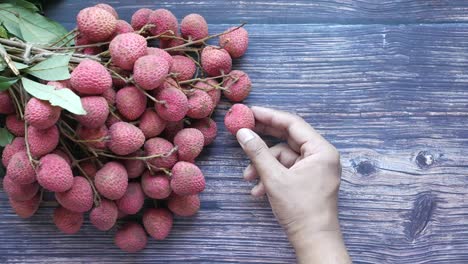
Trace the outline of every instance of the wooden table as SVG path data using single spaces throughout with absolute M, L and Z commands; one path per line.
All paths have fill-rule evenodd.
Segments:
M 244 21 L 249 22 L 250 42 L 248 54 L 235 62 L 235 68 L 247 71 L 254 82 L 254 89 L 246 104 L 278 108 L 296 113 L 304 117 L 342 152 L 343 178 L 340 193 L 340 218 L 347 246 L 355 263 L 468 263 L 468 130 L 468 1 L 459 0 L 391 1 L 354 0 L 232 1 L 142 1 L 111 1 L 123 19 L 129 20 L 133 12 L 142 7 L 171 9 L 179 19 L 192 12 L 203 14 L 210 24 L 210 32 L 215 33 Z M 87 221 L 79 234 L 69 236 L 58 233 L 51 220 L 54 203 L 46 203 L 31 220 L 21 220 L 13 214 L 6 202 L 5 193 L 0 193 L 0 263 L 291 263 L 295 261 L 294 254 L 265 199 L 254 199 L 249 196 L 250 184 L 241 180 L 241 172 L 248 162 L 233 137 L 228 134 L 221 123 L 230 103 L 224 102 L 218 108 L 215 118 L 220 128 L 218 140 L 204 152 L 198 162 L 207 177 L 207 187 L 202 196 L 202 209 L 196 217 L 187 219 L 177 218 L 170 237 L 162 242 L 150 241 L 146 250 L 137 254 L 126 254 L 113 245 L 113 232 L 98 232 Z M 96 1 L 49 1 L 45 10 L 50 17 L 72 29 L 76 12 Z

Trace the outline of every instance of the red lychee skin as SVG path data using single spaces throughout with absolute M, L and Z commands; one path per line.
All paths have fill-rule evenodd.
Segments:
M 169 87 L 169 88 L 161 90 L 156 97 L 157 100 L 166 102 L 164 104 L 160 103 L 155 104 L 155 108 L 157 112 L 160 117 L 167 121 L 177 121 L 182 120 L 185 116 L 188 110 L 188 100 L 186 95 L 180 90 L 176 88 Z
M 185 217 L 192 216 L 196 214 L 200 208 L 200 199 L 198 195 L 197 194 L 193 195 L 181 196 L 174 194 L 172 194 L 169 199 L 168 202 L 168 206 L 169 210 L 173 212 L 176 215 Z
M 7 167 L 9 162 L 13 155 L 20 151 L 26 150 L 26 148 L 25 141 L 23 137 L 15 137 L 11 143 L 7 144 L 3 150 L 2 155 L 2 163 L 4 167 Z
M 226 77 L 226 81 L 224 83 L 224 87 L 228 89 L 223 91 L 223 93 L 226 98 L 233 102 L 240 102 L 244 100 L 249 94 L 251 90 L 251 81 L 249 77 L 245 72 L 238 70 L 234 70 L 229 73 L 230 77 Z
M 157 9 L 150 14 L 148 18 L 148 24 L 152 24 L 156 26 L 150 28 L 149 31 L 153 36 L 163 34 L 163 36 L 174 36 L 178 29 L 178 23 L 177 19 L 172 12 L 166 9 Z M 171 30 L 173 32 L 167 32 Z
M 210 115 L 213 111 L 215 106 L 212 99 L 208 94 L 207 92 L 197 89 L 195 89 L 192 93 L 188 95 L 188 101 L 189 109 L 187 113 L 187 116 L 192 118 L 199 119 L 204 118 Z
M 64 192 L 68 190 L 72 187 L 74 183 L 74 179 L 71 168 L 64 159 L 59 156 L 55 154 L 48 154 L 40 159 L 39 164 L 37 168 L 37 180 L 40 185 L 44 188 L 50 191 L 57 192 Z
M 43 130 L 36 129 L 35 127 L 29 125 L 28 130 L 28 142 L 30 149 L 31 155 L 36 158 L 39 158 L 47 154 L 52 152 L 57 146 L 59 142 L 59 131 L 57 126 L 53 126 L 47 129 Z
M 116 91 L 112 88 L 108 89 L 102 94 L 102 97 L 104 97 L 108 104 L 112 106 L 115 105 Z
M 166 127 L 163 133 L 165 139 L 166 139 L 172 142 L 175 136 L 179 131 L 183 129 L 185 124 L 183 118 L 182 120 L 173 122 L 167 122 Z
M 185 16 L 181 22 L 180 30 L 182 34 L 183 37 L 187 39 L 191 38 L 193 40 L 197 40 L 202 39 L 208 36 L 208 26 L 206 20 L 201 15 L 197 14 L 190 14 L 186 16 Z
M 97 170 L 97 168 L 95 164 L 90 161 L 85 161 L 81 163 L 80 162 L 80 166 L 84 171 L 88 177 L 93 178 L 95 177 Z
M 145 141 L 145 137 L 143 133 L 140 129 L 133 125 L 125 122 L 119 122 L 112 125 L 109 130 L 109 136 L 110 138 L 106 146 L 114 153 L 118 155 L 127 155 L 131 153 L 136 151 L 142 147 Z
M 132 16 L 131 20 L 131 24 L 134 30 L 139 30 L 147 24 L 149 15 L 153 12 L 151 9 L 145 8 L 140 8 L 142 9 L 138 9 Z
M 111 40 L 116 36 L 120 34 L 129 33 L 135 32 L 134 31 L 132 27 L 129 23 L 124 20 L 117 20 L 115 29 L 109 40 Z
M 71 74 L 70 82 L 73 88 L 81 94 L 86 95 L 99 95 L 103 93 L 112 86 L 112 79 L 110 74 L 105 67 L 98 62 L 88 59 L 81 61 Z
M 112 228 L 115 224 L 117 220 L 118 215 L 118 211 L 117 206 L 114 201 L 111 201 L 107 199 L 101 199 L 100 205 L 92 209 L 89 215 L 90 221 L 98 230 L 102 231 L 106 231 Z
M 148 47 L 147 50 L 147 54 L 150 55 L 154 55 L 160 57 L 164 59 L 168 62 L 169 68 L 171 68 L 173 64 L 173 57 L 166 51 L 162 49 L 153 47 Z
M 122 197 L 116 201 L 119 210 L 127 214 L 131 215 L 135 214 L 143 208 L 143 206 L 145 198 L 143 191 L 139 182 L 130 182 L 126 191 L 123 197 Z
M 120 248 L 120 249 L 129 253 L 134 253 L 143 250 L 146 246 L 148 238 L 144 229 L 141 225 L 135 222 L 129 222 L 123 226 L 116 232 L 114 240 L 115 245 Z
M 29 184 L 20 184 L 16 183 L 10 179 L 10 175 L 6 174 L 3 179 L 3 189 L 10 199 L 12 199 L 16 201 L 24 201 L 32 199 L 34 195 L 35 196 L 39 189 L 39 184 L 36 182 Z
M 46 129 L 56 124 L 57 120 L 59 119 L 61 112 L 61 108 L 56 106 L 52 106 L 49 102 L 40 100 L 36 98 L 31 98 L 26 105 L 25 110 L 25 121 L 30 125 L 35 127 L 39 129 Z
M 75 43 L 76 46 L 80 46 L 85 45 L 92 44 L 92 41 L 90 40 L 80 32 L 79 33 L 74 39 Z
M 210 76 L 218 76 L 222 74 L 222 73 L 226 74 L 230 72 L 232 67 L 232 60 L 229 54 L 226 50 L 212 46 L 208 46 L 203 49 L 201 56 L 201 62 L 203 70 Z
M 50 81 L 46 83 L 48 84 L 46 85 L 52 86 L 57 90 L 64 89 L 62 88 L 67 88 L 64 83 L 62 83 L 58 81 Z
M 104 125 L 96 129 L 91 128 L 87 128 L 82 126 L 79 126 L 76 132 L 77 136 L 80 140 L 84 140 L 89 142 L 82 142 L 88 146 L 97 149 L 106 149 L 107 139 L 108 133 L 108 128 Z
M 117 219 L 122 219 L 128 216 L 129 215 L 125 213 L 119 210 L 118 209 L 118 214 Z
M 154 109 L 150 108 L 148 108 L 143 114 L 140 119 L 139 127 L 145 136 L 146 139 L 152 138 L 157 136 L 161 134 L 164 129 L 165 129 L 167 121 L 166 121 L 159 116 Z
M 198 120 L 192 122 L 191 127 L 197 129 L 203 134 L 204 138 L 204 146 L 206 146 L 212 143 L 215 139 L 217 135 L 217 125 L 215 121 L 210 118 L 206 118 Z
M 165 80 L 158 89 L 153 91 L 155 96 L 157 96 L 159 92 L 165 89 L 170 88 L 174 88 L 179 89 L 179 86 L 176 80 L 170 77 L 169 77 L 165 79 Z
M 113 64 L 125 70 L 132 70 L 135 62 L 137 59 L 145 55 L 147 51 L 147 43 L 146 39 L 142 36 L 135 33 L 126 33 L 117 35 L 110 43 L 109 48 Z
M 24 219 L 32 217 L 36 212 L 38 210 L 41 200 L 41 195 L 39 191 L 35 196 L 28 200 L 22 201 L 17 201 L 10 198 L 9 199 L 9 203 L 12 208 L 16 214 L 20 217 Z
M 165 80 L 166 76 L 169 72 L 169 63 L 163 57 L 159 57 L 155 55 L 148 55 L 141 57 L 135 62 L 133 76 L 134 80 L 138 86 L 146 90 L 153 90 L 159 87 Z
M 196 71 L 196 66 L 193 60 L 185 56 L 180 55 L 176 55 L 174 56 L 173 57 L 173 62 L 172 66 L 170 70 L 171 73 L 176 74 L 176 79 L 180 81 L 185 81 L 191 79 L 194 75 Z
M 183 161 L 193 162 L 196 157 L 200 154 L 203 148 L 204 144 L 204 137 L 202 133 L 198 130 L 194 128 L 186 128 L 177 133 L 174 139 L 174 145 L 177 146 L 178 160 Z
M 127 119 L 132 121 L 137 119 L 143 114 L 146 109 L 147 102 L 147 98 L 144 93 L 134 86 L 128 86 L 119 90 L 116 95 L 116 107 L 121 115 Z
M 116 76 L 112 76 L 112 81 L 114 89 L 115 88 L 121 88 L 127 85 L 126 81 L 121 78 Z M 112 65 L 108 66 L 111 70 L 115 72 L 121 76 L 127 78 L 131 76 L 130 72 L 117 67 Z M 103 97 L 107 98 L 104 94 L 107 92 L 103 92 Z M 115 91 L 116 90 L 112 89 L 114 92 L 115 94 Z
M 8 130 L 14 135 L 18 137 L 24 137 L 25 133 L 25 128 L 24 121 L 18 118 L 15 114 L 11 114 L 6 117 L 5 124 Z
M 59 204 L 68 209 L 74 212 L 84 213 L 92 209 L 93 203 L 94 195 L 90 184 L 86 178 L 78 176 L 74 178 L 72 188 L 64 192 L 59 192 L 55 193 L 55 197 Z
M 26 151 L 20 151 L 12 156 L 7 168 L 7 173 L 12 181 L 18 184 L 28 184 L 32 183 L 36 181 L 36 175 L 34 167 L 32 166 L 27 154 Z
M 192 195 L 197 194 L 201 192 L 205 189 L 205 179 L 200 169 L 195 165 L 191 163 L 183 161 L 179 161 L 173 166 L 172 171 L 171 187 L 174 193 L 181 195 Z
M 253 129 L 255 126 L 255 119 L 253 113 L 250 108 L 243 104 L 234 104 L 231 108 L 226 114 L 224 121 L 225 126 L 232 135 L 236 135 L 237 131 L 243 128 Z
M 116 200 L 121 198 L 125 193 L 128 186 L 128 175 L 126 170 L 124 166 L 119 163 L 115 162 L 108 162 L 97 172 L 94 178 L 95 186 L 100 194 L 106 198 L 112 200 Z
M 220 36 L 219 41 L 219 45 L 229 52 L 232 58 L 238 58 L 245 54 L 248 47 L 249 39 L 247 30 L 243 28 L 239 28 L 234 31 L 235 27 L 227 29 L 227 32 L 232 31 L 232 32 Z
M 146 167 L 146 166 L 143 160 L 131 159 L 127 159 L 123 161 L 123 165 L 124 165 L 127 171 L 129 180 L 130 179 L 132 179 L 140 177 L 142 173 L 143 173 Z M 138 151 L 128 156 L 133 157 L 143 157 L 144 155 L 144 151 L 140 150 L 138 150 Z
M 100 4 L 96 4 L 95 7 L 97 7 L 107 11 L 111 14 L 117 19 L 119 18 L 117 13 L 115 9 L 111 6 L 107 4 L 103 3 L 98 3 Z
M 157 240 L 164 240 L 169 234 L 172 228 L 173 222 L 173 218 L 172 214 L 168 209 L 164 208 L 150 208 L 146 209 L 143 215 L 143 224 L 146 230 L 150 236 Z
M 1 92 L 0 93 L 0 114 L 11 114 L 15 112 L 15 110 L 13 102 L 8 92 L 9 91 L 3 91 Z
M 106 125 L 107 127 L 111 127 L 114 124 L 119 122 L 126 121 L 128 121 L 124 118 L 117 112 L 114 113 L 109 115 L 107 120 L 106 121 Z
M 168 198 L 172 191 L 170 187 L 170 182 L 168 178 L 165 174 L 159 174 L 153 175 L 147 170 L 143 175 L 141 181 L 141 185 L 144 192 L 147 196 L 153 199 L 163 199 Z
M 170 169 L 177 161 L 177 155 L 175 151 L 169 155 L 168 154 L 172 151 L 174 147 L 172 143 L 162 138 L 157 137 L 147 140 L 144 146 L 145 152 L 145 156 L 162 155 L 165 156 L 148 159 L 147 161 L 158 168 L 165 168 Z
M 101 47 L 87 47 L 83 49 L 82 53 L 88 55 L 95 55 L 99 54 L 104 51 L 103 50 Z
M 114 31 L 116 24 L 117 20 L 111 13 L 106 10 L 96 7 L 88 7 L 80 11 L 77 16 L 77 25 L 79 32 L 87 37 L 90 41 L 97 42 L 104 41 L 110 37 Z
M 179 38 L 169 39 L 160 39 L 160 43 L 159 47 L 162 49 L 170 48 L 178 46 L 185 44 L 185 42 L 180 35 L 177 32 L 176 37 L 178 37 Z M 172 55 L 182 55 L 183 53 L 179 51 L 171 50 L 167 52 Z
M 104 97 L 100 96 L 89 96 L 81 98 L 81 102 L 83 107 L 86 112 L 86 115 L 74 115 L 75 119 L 82 125 L 88 128 L 98 128 L 104 125 L 106 121 L 109 114 L 109 109 L 107 101 Z
M 67 164 L 71 166 L 72 165 L 72 161 L 69 155 L 66 153 L 61 149 L 58 148 L 56 149 L 55 150 L 51 152 L 51 154 L 55 154 L 63 158 L 67 163 Z
M 194 88 L 203 90 L 203 91 L 207 92 L 211 98 L 214 106 L 215 108 L 218 104 L 220 100 L 221 96 L 221 91 L 222 90 L 214 88 L 220 84 L 216 81 L 217 80 L 211 79 L 205 82 L 199 81 L 194 84 Z
M 74 212 L 63 207 L 58 207 L 54 210 L 54 214 L 53 217 L 54 223 L 60 231 L 66 234 L 73 234 L 78 233 L 83 223 L 84 219 L 83 213 Z

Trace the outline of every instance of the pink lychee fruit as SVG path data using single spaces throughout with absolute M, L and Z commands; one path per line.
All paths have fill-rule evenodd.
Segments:
M 224 83 L 224 87 L 226 88 L 223 93 L 225 97 L 226 97 L 233 102 L 240 102 L 244 100 L 249 94 L 251 90 L 251 81 L 249 77 L 245 72 L 238 70 L 232 70 L 229 74 Z
M 145 55 L 147 51 L 147 43 L 146 39 L 142 36 L 135 33 L 126 33 L 117 35 L 110 43 L 109 49 L 113 64 L 125 70 L 132 70 L 135 62 L 137 59 Z
M 116 24 L 117 20 L 111 13 L 106 10 L 102 9 L 98 7 L 90 7 L 82 9 L 78 14 L 77 17 L 77 22 L 78 30 L 90 40 L 96 42 L 104 41 L 110 37 L 114 31 Z
M 111 14 L 117 19 L 119 18 L 117 13 L 115 9 L 110 5 L 103 3 L 98 3 L 100 4 L 96 4 L 95 7 L 97 7 L 107 11 Z
M 162 155 L 159 157 L 155 157 L 147 160 L 149 163 L 159 168 L 165 168 L 170 169 L 177 161 L 177 155 L 175 150 L 174 152 L 174 147 L 172 143 L 162 138 L 156 137 L 146 141 L 144 145 L 145 152 L 145 156 L 149 156 Z
M 212 99 L 208 94 L 207 92 L 198 89 L 194 89 L 194 91 L 189 94 L 188 97 L 188 102 L 189 108 L 187 114 L 187 116 L 192 118 L 199 119 L 204 118 L 210 115 L 213 111 L 215 106 Z
M 135 222 L 129 222 L 120 228 L 116 233 L 114 238 L 114 242 L 120 249 L 129 253 L 134 253 L 142 250 L 146 247 L 147 241 L 147 236 L 145 231 L 143 227 L 139 224 Z
M 175 78 L 179 81 L 185 81 L 191 79 L 194 75 L 196 71 L 196 66 L 193 60 L 192 59 L 185 56 L 180 55 L 176 55 L 174 56 L 173 57 L 173 62 L 172 66 L 170 70 L 171 73 L 176 75 L 177 76 Z
M 139 30 L 145 26 L 148 22 L 149 15 L 153 12 L 151 9 L 145 8 L 140 8 L 142 9 L 138 9 L 132 16 L 131 20 L 131 24 L 134 30 Z
M 160 39 L 159 47 L 162 49 L 174 48 L 175 47 L 182 45 L 186 43 L 180 35 L 181 34 L 176 33 L 175 38 L 169 39 Z M 180 51 L 174 50 L 169 50 L 168 53 L 172 55 L 180 55 L 184 54 Z
M 248 47 L 249 40 L 248 31 L 243 28 L 238 28 L 232 27 L 227 30 L 228 33 L 220 36 L 219 41 L 219 45 L 229 52 L 232 58 L 238 58 L 245 54 Z
M 81 62 L 78 65 L 72 72 L 71 75 L 70 82 L 73 88 L 81 94 L 88 95 L 99 95 L 103 93 L 112 86 L 112 79 L 110 74 L 105 67 L 98 62 L 88 59 L 86 59 Z
M 130 179 L 139 178 L 144 171 L 146 167 L 146 165 L 144 161 L 139 159 L 127 159 L 123 161 L 123 165 L 124 165 L 127 171 L 129 180 Z M 138 150 L 138 151 L 129 155 L 129 157 L 140 157 L 144 156 L 144 151 L 142 150 Z
M 147 55 L 142 57 L 141 57 L 135 62 L 134 67 L 133 77 L 136 84 L 142 88 L 146 90 L 153 90 L 159 87 L 165 80 L 166 76 L 169 72 L 169 64 L 167 60 L 162 57 L 154 55 Z
M 204 144 L 204 137 L 202 133 L 198 129 L 192 128 L 186 128 L 177 133 L 174 139 L 174 145 L 179 149 L 177 150 L 178 156 L 178 160 L 183 161 L 194 162 L 194 160 L 201 152 L 203 148 Z
M 14 114 L 11 114 L 6 117 L 5 124 L 8 130 L 14 135 L 18 137 L 24 137 L 25 133 L 25 126 L 24 121 L 20 119 Z
M 163 133 L 164 138 L 172 142 L 175 136 L 178 132 L 184 128 L 185 124 L 184 119 L 181 119 L 183 120 L 172 122 L 167 122 L 166 127 Z
M 211 98 L 215 107 L 217 106 L 220 100 L 221 96 L 221 90 L 216 88 L 220 85 L 219 84 L 216 80 L 212 79 L 210 79 L 206 81 L 199 81 L 194 84 L 194 88 L 202 90 L 208 93 L 208 94 Z
M 99 47 L 87 47 L 82 50 L 83 55 L 84 54 L 89 55 L 95 55 L 99 54 L 103 52 L 103 48 Z
M 123 122 L 119 122 L 112 125 L 109 130 L 109 136 L 110 138 L 106 146 L 114 153 L 118 155 L 127 155 L 131 153 L 136 151 L 142 147 L 145 141 L 145 137 L 143 133 L 140 129 L 133 125 L 129 123 Z
M 139 211 L 140 211 L 143 206 L 145 198 L 143 191 L 139 182 L 130 182 L 124 195 L 119 199 L 116 202 L 117 205 L 119 210 L 127 214 L 131 215 L 135 214 Z
M 89 128 L 81 126 L 79 126 L 76 132 L 78 138 L 83 141 L 84 144 L 92 148 L 99 149 L 105 149 L 108 139 L 108 129 L 104 124 L 103 126 L 96 128 Z
M 9 91 L 1 91 L 0 94 L 0 114 L 11 114 L 15 112 L 15 108 L 12 100 L 8 92 Z
M 134 86 L 128 86 L 119 90 L 116 95 L 116 107 L 121 115 L 127 119 L 132 121 L 138 119 L 143 113 L 146 109 L 147 102 L 147 98 L 144 93 Z
M 13 155 L 20 151 L 26 150 L 26 148 L 25 141 L 23 137 L 17 137 L 13 139 L 11 143 L 7 144 L 4 148 L 2 154 L 2 163 L 4 167 L 7 167 L 9 162 Z
M 72 188 L 64 192 L 56 192 L 55 195 L 56 199 L 60 205 L 74 212 L 84 213 L 92 209 L 93 204 L 94 196 L 91 186 L 88 180 L 81 176 L 73 177 L 73 183 Z
M 73 187 L 74 179 L 71 168 L 63 158 L 55 154 L 49 154 L 39 159 L 39 164 L 37 168 L 37 180 L 40 185 L 44 188 L 50 191 L 57 192 L 64 192 Z
M 168 177 L 164 174 L 156 174 L 154 175 L 147 171 L 143 175 L 141 181 L 141 185 L 145 194 L 149 197 L 153 199 L 163 199 L 168 198 L 172 191 L 170 187 L 170 182 Z
M 205 189 L 205 179 L 203 174 L 197 166 L 192 163 L 187 162 L 183 161 L 179 161 L 173 166 L 172 171 L 171 187 L 174 193 L 181 195 L 192 195 L 197 194 L 201 192 Z
M 112 106 L 116 105 L 115 104 L 116 91 L 112 88 L 108 89 L 102 94 L 102 97 L 104 97 L 108 104 L 108 105 Z
M 200 208 L 200 200 L 199 195 L 195 194 L 196 195 L 191 195 L 181 196 L 176 194 L 172 194 L 169 198 L 168 202 L 168 206 L 169 210 L 173 212 L 176 215 L 185 217 L 192 216 L 196 214 Z
M 12 199 L 16 201 L 24 201 L 32 199 L 35 196 L 39 189 L 40 185 L 36 182 L 28 184 L 19 184 L 11 180 L 9 175 L 7 173 L 3 178 L 3 189 L 10 199 Z
M 127 189 L 128 185 L 128 175 L 126 170 L 124 166 L 117 162 L 108 162 L 97 172 L 94 178 L 95 186 L 99 193 L 106 198 L 112 200 L 116 200 L 121 198 L 125 193 Z
M 154 109 L 150 108 L 148 108 L 143 114 L 140 119 L 139 127 L 145 136 L 146 139 L 152 138 L 157 136 L 162 133 L 166 126 L 167 121 L 163 119 L 158 115 Z
M 205 118 L 197 120 L 193 121 L 190 127 L 198 129 L 203 134 L 204 138 L 204 146 L 206 146 L 212 143 L 215 139 L 217 135 L 217 125 L 215 121 L 210 118 Z
M 80 166 L 86 175 L 87 176 L 93 179 L 95 177 L 97 170 L 97 168 L 95 164 L 91 161 L 85 161 L 80 163 Z
M 158 35 L 167 36 L 174 36 L 178 29 L 178 23 L 177 19 L 172 12 L 166 9 L 157 9 L 150 14 L 148 18 L 148 24 L 155 25 L 149 29 L 150 33 L 154 36 Z
M 61 108 L 56 106 L 52 106 L 48 101 L 43 101 L 33 97 L 27 102 L 25 109 L 25 120 L 29 125 L 33 126 L 38 129 L 45 129 L 49 128 L 54 125 L 55 125 L 59 118 L 61 113 Z
M 81 102 L 83 107 L 86 112 L 86 115 L 74 115 L 75 119 L 83 126 L 89 128 L 98 128 L 104 125 L 107 118 L 109 114 L 109 109 L 108 104 L 105 98 L 101 96 L 89 96 L 81 98 Z
M 9 203 L 12 208 L 16 214 L 20 217 L 24 219 L 32 217 L 36 212 L 38 210 L 41 200 L 41 195 L 39 191 L 35 196 L 28 200 L 22 201 L 17 201 L 10 198 L 9 199 Z
M 202 39 L 208 36 L 208 26 L 206 21 L 203 16 L 202 16 L 198 14 L 190 14 L 186 16 L 185 16 L 181 22 L 180 29 L 182 36 L 187 39 L 197 40 Z
M 232 67 L 232 60 L 228 52 L 221 48 L 212 46 L 208 46 L 203 49 L 201 56 L 201 62 L 203 70 L 210 76 L 218 76 L 222 74 L 226 74 L 230 72 Z
M 106 231 L 112 228 L 115 224 L 117 220 L 118 215 L 118 211 L 117 206 L 114 201 L 103 198 L 98 206 L 92 209 L 89 215 L 90 221 L 98 230 L 102 231 Z
M 250 108 L 243 104 L 234 104 L 229 110 L 226 114 L 224 121 L 225 126 L 232 135 L 236 135 L 237 131 L 243 128 L 253 129 L 255 126 L 255 119 L 253 113 Z
M 180 90 L 176 88 L 169 87 L 169 88 L 161 90 L 156 97 L 156 99 L 164 103 L 156 103 L 155 106 L 157 112 L 160 117 L 167 121 L 177 121 L 182 120 L 185 116 L 188 110 L 188 100 L 186 95 Z
M 150 236 L 157 240 L 164 240 L 169 234 L 172 228 L 173 222 L 173 218 L 172 214 L 168 209 L 164 208 L 150 208 L 146 209 L 143 215 L 143 224 L 146 230 Z
M 74 234 L 79 232 L 84 221 L 84 218 L 83 213 L 74 212 L 65 208 L 60 206 L 61 207 L 57 207 L 54 211 L 53 217 L 54 223 L 60 231 L 66 234 Z
M 118 67 L 111 65 L 108 68 L 120 75 L 122 77 L 115 76 L 117 75 L 112 76 L 112 81 L 114 89 L 115 88 L 121 88 L 127 85 L 127 81 L 120 77 L 129 78 L 131 74 L 130 72 L 122 69 Z M 106 97 L 105 92 L 104 92 L 103 96 L 107 99 L 109 97 Z M 114 92 L 115 94 L 115 89 Z
M 51 152 L 51 154 L 55 154 L 61 157 L 66 161 L 68 165 L 72 166 L 72 161 L 70 157 L 66 152 L 59 148 L 55 149 L 55 150 Z
M 28 127 L 28 142 L 30 149 L 31 155 L 36 158 L 39 158 L 47 154 L 52 152 L 57 146 L 59 142 L 59 129 L 55 125 L 47 129 L 41 130 L 31 126 Z
M 173 57 L 166 51 L 162 49 L 153 47 L 148 47 L 147 50 L 147 54 L 150 55 L 154 55 L 160 57 L 164 59 L 168 62 L 169 68 L 169 69 L 172 67 L 173 63 Z
M 129 33 L 135 32 L 134 31 L 132 27 L 127 21 L 123 20 L 117 20 L 115 29 L 109 40 L 111 40 L 116 36 L 120 34 Z
M 36 172 L 29 159 L 26 151 L 20 151 L 13 155 L 9 163 L 8 162 L 7 173 L 11 180 L 18 184 L 28 184 L 32 183 L 36 181 Z

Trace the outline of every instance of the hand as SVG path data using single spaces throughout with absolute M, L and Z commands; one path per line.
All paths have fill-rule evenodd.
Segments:
M 252 162 L 244 172 L 244 178 L 249 181 L 259 178 L 259 182 L 251 191 L 252 195 L 257 196 L 267 195 L 273 211 L 279 222 L 284 228 L 287 235 L 297 254 L 299 263 L 351 263 L 347 254 L 342 238 L 338 219 L 337 200 L 341 174 L 341 168 L 339 154 L 337 150 L 300 117 L 288 113 L 260 107 L 252 107 L 256 122 L 255 131 L 285 140 L 288 144 L 282 143 L 269 148 L 257 134 L 248 129 L 242 129 L 237 132 L 237 139 Z

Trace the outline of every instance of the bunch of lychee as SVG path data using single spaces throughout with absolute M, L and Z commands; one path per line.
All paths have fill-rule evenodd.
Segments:
M 73 69 L 70 80 L 47 82 L 56 89 L 69 88 L 80 96 L 86 115 L 74 115 L 45 101 L 31 97 L 20 110 L 15 105 L 12 96 L 9 92 L 0 92 L 0 114 L 6 115 L 6 127 L 16 138 L 3 150 L 2 161 L 7 171 L 2 183 L 13 210 L 22 218 L 31 217 L 37 211 L 44 192 L 53 192 L 58 205 L 54 212 L 53 221 L 59 230 L 67 234 L 79 232 L 87 212 L 90 221 L 98 230 L 106 231 L 115 228 L 115 245 L 128 252 L 135 252 L 143 249 L 147 243 L 147 234 L 157 240 L 165 239 L 169 235 L 173 222 L 173 215 L 187 217 L 196 214 L 200 207 L 199 195 L 205 188 L 205 177 L 195 162 L 205 146 L 213 142 L 217 134 L 217 123 L 210 118 L 220 101 L 221 93 L 234 104 L 225 117 L 225 126 L 233 135 L 242 127 L 254 128 L 254 116 L 247 106 L 240 104 L 250 93 L 251 81 L 245 72 L 232 69 L 232 59 L 243 56 L 248 46 L 248 33 L 241 25 L 216 35 L 209 35 L 207 21 L 199 14 L 188 14 L 180 23 L 170 11 L 165 9 L 140 9 L 134 13 L 130 24 L 118 18 L 117 12 L 106 3 L 82 9 L 77 16 L 77 35 L 75 39 L 75 50 L 87 57 L 78 64 L 69 64 Z M 129 215 L 141 215 L 141 221 L 117 222 Z M 210 46 L 205 42 L 217 36 L 220 46 Z M 144 208 L 145 200 L 155 200 L 153 208 Z M 148 47 L 149 40 L 159 42 L 159 47 Z

